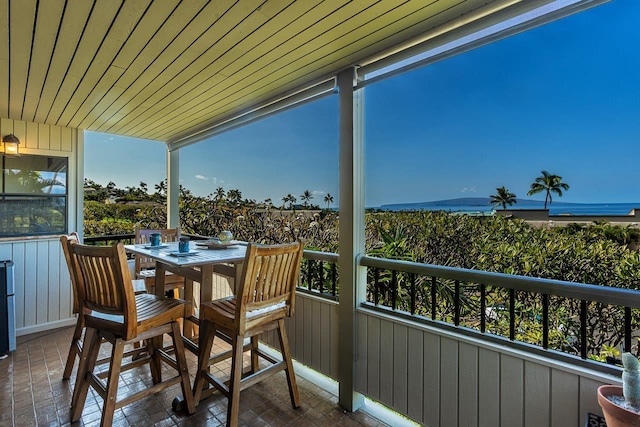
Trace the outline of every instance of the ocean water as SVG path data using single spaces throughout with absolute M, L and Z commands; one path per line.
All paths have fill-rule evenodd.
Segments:
M 596 204 L 564 203 L 552 204 L 548 206 L 550 215 L 561 215 L 565 214 L 570 215 L 628 215 L 632 209 L 636 208 L 640 210 L 640 202 L 636 203 L 610 203 Z M 417 208 L 413 205 L 396 205 L 391 209 L 387 209 L 392 211 L 413 210 L 419 210 L 440 211 L 467 213 L 482 213 L 486 214 L 490 213 L 493 209 L 491 205 L 484 206 L 482 205 L 434 205 Z M 532 204 L 519 207 L 515 204 L 507 209 L 543 209 L 545 204 L 541 203 L 538 205 Z

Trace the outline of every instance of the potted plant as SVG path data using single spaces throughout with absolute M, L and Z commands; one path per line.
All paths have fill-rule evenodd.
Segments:
M 621 427 L 636 426 L 640 427 L 640 364 L 635 356 L 628 352 L 622 354 L 622 361 L 624 369 L 622 374 L 623 386 L 609 385 L 600 386 L 597 391 L 598 402 L 602 408 L 607 425 L 607 427 Z

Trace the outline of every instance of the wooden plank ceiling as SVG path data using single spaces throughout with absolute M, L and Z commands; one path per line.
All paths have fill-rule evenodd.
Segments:
M 8 18 L 0 21 L 0 117 L 170 142 L 189 135 L 195 130 L 242 112 L 264 101 L 306 84 L 333 76 L 338 71 L 376 56 L 399 44 L 460 19 L 478 15 L 489 9 L 514 3 L 506 0 L 235 0 L 0 0 L 0 8 Z

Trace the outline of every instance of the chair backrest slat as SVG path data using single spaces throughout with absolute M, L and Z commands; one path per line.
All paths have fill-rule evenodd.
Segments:
M 291 244 L 273 245 L 263 245 L 249 244 L 246 253 L 243 272 L 237 292 L 236 318 L 241 326 L 246 320 L 246 312 L 254 311 L 285 302 L 288 316 L 293 316 L 295 300 L 295 290 L 298 279 L 303 250 L 303 242 L 299 241 Z

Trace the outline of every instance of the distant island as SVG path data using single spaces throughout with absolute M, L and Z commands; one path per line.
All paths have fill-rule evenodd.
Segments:
M 460 198 L 432 201 L 413 203 L 387 204 L 380 206 L 380 209 L 386 210 L 409 209 L 422 209 L 436 206 L 443 207 L 453 206 L 460 207 L 489 207 L 491 199 L 488 197 L 466 197 L 464 198 Z M 544 203 L 543 201 L 528 199 L 523 199 L 517 198 L 517 204 L 513 205 L 512 208 L 531 206 L 538 206 Z M 560 202 L 553 201 L 553 206 L 564 206 L 575 205 L 578 203 Z

